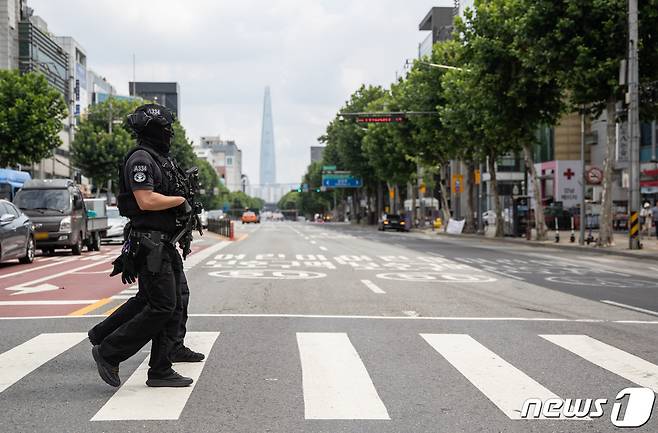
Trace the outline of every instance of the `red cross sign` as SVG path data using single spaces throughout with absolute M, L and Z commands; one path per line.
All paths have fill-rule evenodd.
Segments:
M 575 174 L 569 167 L 563 174 L 569 180 L 571 180 L 571 177 L 576 175 Z

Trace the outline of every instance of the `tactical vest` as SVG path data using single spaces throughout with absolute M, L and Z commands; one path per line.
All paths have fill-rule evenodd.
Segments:
M 130 218 L 133 229 L 148 230 L 155 230 L 170 233 L 175 232 L 177 228 L 176 215 L 173 208 L 159 211 L 145 211 L 141 210 L 132 191 L 126 186 L 125 171 L 126 163 L 133 153 L 139 150 L 143 150 L 150 154 L 160 169 L 162 175 L 160 185 L 154 185 L 154 192 L 169 196 L 182 195 L 180 189 L 180 170 L 175 163 L 147 146 L 137 146 L 129 151 L 125 157 L 119 169 L 119 193 L 117 197 L 117 206 L 121 215 Z

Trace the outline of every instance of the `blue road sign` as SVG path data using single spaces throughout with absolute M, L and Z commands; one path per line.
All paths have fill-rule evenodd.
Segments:
M 359 188 L 363 186 L 363 182 L 361 178 L 355 177 L 348 175 L 339 176 L 333 175 L 335 176 L 323 176 L 322 182 L 322 186 L 329 188 Z

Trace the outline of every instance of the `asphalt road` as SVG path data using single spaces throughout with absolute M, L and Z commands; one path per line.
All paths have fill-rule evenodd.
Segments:
M 480 432 L 616 432 L 610 418 L 617 394 L 626 387 L 646 387 L 658 393 L 658 317 L 628 308 L 658 309 L 656 272 L 648 262 L 466 240 L 442 240 L 414 233 L 386 233 L 336 224 L 265 223 L 238 228 L 240 241 L 228 243 L 208 235 L 198 242 L 187 264 L 192 295 L 188 345 L 209 355 L 205 363 L 178 365 L 174 368 L 195 378 L 194 387 L 179 390 L 145 388 L 143 363 L 148 357 L 147 348 L 121 366 L 122 386 L 118 391 L 100 382 L 92 362 L 86 331 L 134 291 L 102 275 L 108 262 L 68 273 L 57 266 L 38 268 L 66 257 L 32 265 L 0 265 L 0 413 L 4 414 L 0 431 L 95 432 Z M 528 399 L 607 399 L 602 417 L 591 419 L 520 419 L 524 402 Z M 95 301 L 88 304 L 46 306 L 37 312 L 30 301 Z M 42 284 L 71 286 L 71 290 L 21 291 L 15 287 L 37 287 Z M 626 431 L 658 432 L 656 415 L 642 427 Z M 3 306 L 2 301 L 24 300 L 29 304 Z M 65 262 L 68 272 L 85 264 Z M 53 280 L 41 272 L 52 270 Z M 609 305 L 601 300 L 628 306 Z

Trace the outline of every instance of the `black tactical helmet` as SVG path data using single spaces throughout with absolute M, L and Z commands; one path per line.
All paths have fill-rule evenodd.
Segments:
M 150 145 L 155 148 L 165 153 L 169 151 L 170 142 L 174 134 L 172 125 L 176 120 L 175 116 L 167 107 L 157 104 L 147 104 L 139 107 L 131 114 L 127 118 L 127 124 L 133 131 L 137 137 L 139 142 Z
M 164 129 L 171 126 L 176 121 L 175 116 L 167 107 L 157 104 L 146 104 L 139 107 L 131 114 L 127 118 L 127 122 L 130 128 L 139 136 L 146 130 L 155 127 L 160 129 Z

